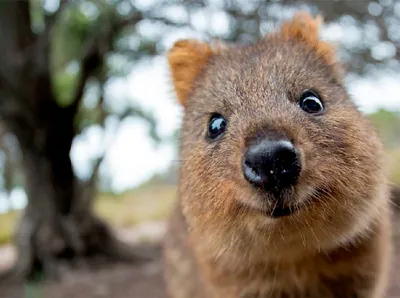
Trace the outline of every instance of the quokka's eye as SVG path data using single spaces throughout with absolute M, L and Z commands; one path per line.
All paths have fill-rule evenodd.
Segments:
M 321 100 L 317 94 L 313 91 L 309 90 L 305 90 L 302 94 L 299 103 L 300 108 L 306 112 L 312 114 L 319 114 L 323 112 L 324 108 L 324 106 Z
M 223 116 L 217 113 L 216 113 L 211 116 L 209 123 L 208 132 L 208 138 L 212 140 L 216 140 L 219 137 L 223 135 L 226 129 L 227 122 Z

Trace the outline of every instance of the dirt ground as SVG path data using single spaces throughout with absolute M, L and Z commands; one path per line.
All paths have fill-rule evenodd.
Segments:
M 38 293 L 22 285 L 10 285 L 0 284 L 0 297 L 5 298 L 88 298 L 166 298 L 164 291 L 160 260 L 159 255 L 155 262 L 140 266 L 135 266 L 124 264 L 111 265 L 103 266 L 94 270 L 80 269 L 66 277 L 60 282 L 44 284 L 41 288 Z
M 36 294 L 30 291 L 29 295 L 26 295 L 24 286 L 20 285 L 0 284 L 0 298 L 75 298 L 166 298 L 162 275 L 161 250 L 160 245 L 154 243 L 153 248 L 156 247 L 154 251 L 155 261 L 139 266 L 135 266 L 124 264 L 105 265 L 93 270 L 85 269 L 80 269 L 68 274 L 63 277 L 62 281 L 43 285 L 40 294 Z M 395 257 L 393 264 L 393 271 L 391 275 L 391 286 L 387 298 L 396 298 L 400 297 L 400 257 Z M 400 253 L 400 231 L 396 229 L 395 234 L 395 251 Z M 395 224 L 396 227 L 400 227 L 400 217 Z
M 153 256 L 154 261 L 139 265 L 125 264 L 121 263 L 117 264 L 101 264 L 97 262 L 91 262 L 96 264 L 96 268 L 80 265 L 76 267 L 80 269 L 64 271 L 60 280 L 55 282 L 48 282 L 32 289 L 31 285 L 13 284 L 5 283 L 0 281 L 0 298 L 118 298 L 166 298 L 163 285 L 160 242 L 165 231 L 165 222 L 151 222 L 130 229 L 118 230 L 117 233 L 120 239 L 135 246 L 140 250 L 145 250 L 148 254 Z M 0 271 L 12 266 L 15 259 L 15 253 L 11 246 L 0 247 Z M 137 244 L 144 241 L 151 244 Z

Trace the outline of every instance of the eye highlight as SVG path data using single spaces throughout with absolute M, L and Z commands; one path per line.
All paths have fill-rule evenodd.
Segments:
M 323 112 L 324 110 L 324 106 L 321 100 L 317 94 L 314 91 L 310 90 L 305 90 L 302 94 L 299 103 L 300 108 L 304 111 L 310 114 L 319 114 Z
M 215 140 L 219 137 L 223 135 L 226 129 L 226 127 L 227 123 L 225 118 L 221 115 L 217 113 L 214 113 L 211 117 L 209 123 L 208 129 L 208 133 L 207 135 L 210 140 Z

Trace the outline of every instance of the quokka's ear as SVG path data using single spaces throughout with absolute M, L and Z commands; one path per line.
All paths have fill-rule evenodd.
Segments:
M 334 65 L 336 63 L 336 59 L 335 50 L 334 46 L 325 41 L 320 40 L 319 33 L 319 28 L 323 22 L 323 18 L 321 16 L 313 17 L 310 13 L 306 12 L 297 12 L 291 20 L 283 23 L 278 34 L 285 40 L 293 40 L 301 42 L 308 45 L 312 49 L 322 58 L 330 65 Z
M 181 40 L 176 42 L 172 48 L 168 53 L 167 57 L 172 77 L 174 87 L 178 100 L 181 105 L 185 106 L 189 93 L 193 86 L 196 79 L 202 70 L 203 70 L 211 56 L 215 54 L 218 50 L 218 48 L 213 48 L 209 43 L 192 40 Z

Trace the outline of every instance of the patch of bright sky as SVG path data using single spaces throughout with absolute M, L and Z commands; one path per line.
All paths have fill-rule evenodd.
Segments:
M 2 191 L 0 193 L 0 214 L 6 212 L 10 210 L 16 210 L 24 208 L 26 206 L 27 200 L 26 194 L 24 190 L 23 189 L 18 187 L 13 190 L 12 191 L 9 197 L 8 197 L 6 193 Z

